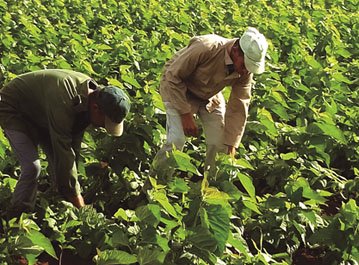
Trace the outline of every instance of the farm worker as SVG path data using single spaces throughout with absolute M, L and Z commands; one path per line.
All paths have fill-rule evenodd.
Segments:
M 91 124 L 96 127 L 104 127 L 108 133 L 114 136 L 120 136 L 123 131 L 123 121 L 130 109 L 130 101 L 127 95 L 119 88 L 112 86 L 101 87 L 90 77 L 76 71 L 57 69 L 41 70 L 20 75 L 8 83 L 0 92 L 0 125 L 3 129 L 19 161 L 21 169 L 21 174 L 15 188 L 11 203 L 12 212 L 19 213 L 30 210 L 34 207 L 37 188 L 37 182 L 41 169 L 37 146 L 41 147 L 46 155 L 49 164 L 50 174 L 54 179 L 59 193 L 78 208 L 85 205 L 77 177 L 77 168 L 76 164 L 79 154 L 82 138 L 86 127 Z
M 188 46 L 180 50 L 165 65 L 162 77 L 160 81 L 160 92 L 166 111 L 166 125 L 167 141 L 157 154 L 154 160 L 153 166 L 158 175 L 163 176 L 171 174 L 166 164 L 167 154 L 174 146 L 181 151 L 185 143 L 185 136 L 198 136 L 199 130 L 193 117 L 197 114 L 202 123 L 207 145 L 205 165 L 205 170 L 214 169 L 215 157 L 218 152 L 223 152 L 234 156 L 236 149 L 239 145 L 245 129 L 251 95 L 251 89 L 253 81 L 253 74 L 259 74 L 265 71 L 265 56 L 268 45 L 264 36 L 255 28 L 249 27 L 240 38 L 229 39 L 213 34 L 193 37 L 189 42 Z M 221 91 L 227 86 L 231 86 L 231 91 L 227 106 Z

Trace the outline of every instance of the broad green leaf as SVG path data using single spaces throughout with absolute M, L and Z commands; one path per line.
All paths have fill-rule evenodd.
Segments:
M 173 192 L 181 193 L 185 193 L 189 191 L 189 188 L 187 182 L 182 178 L 175 177 L 168 185 L 169 189 Z
M 120 218 L 126 221 L 129 221 L 135 219 L 135 212 L 132 210 L 124 210 L 123 208 L 119 208 L 114 215 L 115 218 Z
M 131 85 L 132 85 L 136 88 L 141 88 L 141 86 L 135 78 L 131 76 L 127 75 L 122 75 L 121 77 L 123 81 Z
M 116 229 L 118 230 L 115 230 L 111 238 L 112 243 L 115 248 L 117 248 L 119 246 L 129 246 L 129 241 L 128 236 L 125 232 L 120 229 Z
M 91 74 L 95 74 L 95 72 L 92 67 L 91 63 L 85 60 L 83 62 L 82 60 L 82 65 L 84 69 L 85 69 L 87 73 Z
M 102 43 L 97 45 L 96 44 L 96 48 L 100 50 L 110 50 L 113 48 L 108 45 Z
M 354 83 L 341 73 L 337 72 L 339 73 L 333 73 L 332 76 L 335 80 L 335 81 L 339 82 L 343 82 L 347 84 L 351 84 Z
M 44 247 L 33 242 L 32 241 L 29 234 L 28 234 L 26 235 L 19 236 L 15 238 L 14 247 L 16 247 L 17 251 L 23 255 L 27 260 L 33 264 L 35 264 L 36 257 L 44 251 Z M 53 257 L 57 259 L 56 255 Z
M 238 178 L 245 189 L 251 198 L 255 201 L 256 201 L 256 199 L 255 188 L 251 179 L 246 175 L 242 173 L 238 172 L 237 175 Z
M 241 196 L 241 194 L 237 187 L 234 185 L 232 181 L 225 181 L 220 183 L 221 190 L 222 190 L 229 195 L 231 199 L 238 200 Z
M 153 197 L 155 201 L 159 202 L 162 207 L 166 210 L 166 212 L 176 218 L 178 218 L 178 215 L 175 209 L 170 203 L 165 193 L 164 193 L 160 191 L 156 191 L 153 193 Z
M 274 122 L 270 112 L 263 108 L 259 110 L 258 111 L 258 118 L 261 124 L 265 126 L 269 134 L 274 136 L 278 134 L 277 129 Z
M 30 264 L 36 264 L 36 260 L 38 255 L 34 254 L 25 254 L 25 257 L 29 265 Z
M 258 208 L 256 203 L 250 200 L 245 200 L 244 198 L 243 203 L 248 209 L 249 209 L 259 214 L 262 214 Z
M 12 192 L 13 192 L 17 183 L 17 180 L 13 178 L 7 177 L 8 178 L 4 178 L 3 181 L 4 185 L 9 187 Z
M 223 252 L 229 235 L 230 223 L 230 219 L 228 214 L 226 210 L 223 206 L 219 205 L 209 205 L 204 207 L 207 213 L 210 231 L 212 232 L 217 242 L 217 250 L 216 252 L 220 257 Z
M 188 252 L 193 254 L 204 261 L 206 265 L 217 265 L 217 257 L 210 251 L 193 246 L 189 250 L 188 248 Z
M 79 226 L 84 222 L 77 220 L 69 220 L 69 221 L 63 224 L 62 229 L 62 230 L 66 230 L 71 228 L 74 227 Z
M 69 69 L 73 68 L 71 66 L 71 64 L 69 64 L 66 60 L 66 59 L 61 56 L 60 55 L 59 60 L 58 58 L 55 62 L 57 66 L 58 65 L 59 68 L 64 69 Z
M 313 133 L 322 133 L 322 134 L 330 136 L 339 141 L 342 143 L 346 143 L 347 141 L 343 133 L 336 125 L 320 123 L 318 122 L 314 122 L 308 126 L 307 131 Z
M 223 205 L 228 203 L 229 195 L 224 192 L 218 190 L 217 188 L 213 187 L 208 187 L 203 190 L 203 200 L 206 202 L 210 204 L 219 204 Z
M 159 206 L 154 204 L 146 204 L 148 205 L 141 206 L 136 209 L 136 214 L 140 221 L 142 221 L 146 223 L 155 227 L 159 224 L 161 218 L 161 214 L 160 212 L 161 210 Z
M 308 56 L 305 57 L 306 62 L 313 68 L 315 69 L 319 69 L 323 67 L 322 66 L 318 61 L 314 59 L 314 57 L 308 55 Z
M 144 248 L 140 248 L 138 255 L 138 262 L 140 265 L 153 264 L 163 264 L 164 259 L 166 254 L 164 252 L 157 248 L 143 247 Z
M 101 251 L 97 250 L 97 254 L 94 258 L 94 261 L 95 259 L 97 265 L 107 265 L 128 264 L 132 264 L 137 262 L 137 257 L 128 253 L 124 251 L 118 250 L 107 250 Z
M 168 238 L 163 237 L 159 235 L 156 235 L 156 244 L 157 242 L 158 246 L 160 246 L 163 251 L 167 253 L 169 250 L 170 252 L 170 248 L 168 244 L 169 242 Z
M 305 198 L 313 200 L 318 203 L 325 203 L 326 200 L 316 191 L 315 191 L 310 187 L 309 182 L 305 179 L 301 177 L 297 179 L 296 180 L 293 184 L 293 190 L 295 191 L 301 188 L 302 190 L 302 196 Z
M 283 154 L 285 153 L 280 154 L 281 159 L 285 160 L 289 160 L 296 159 L 298 155 L 296 154 L 298 153 L 292 152 L 288 153 Z
M 249 161 L 243 158 L 239 158 L 241 159 L 236 159 L 235 162 L 235 164 L 243 168 L 251 169 L 254 170 L 254 168 L 249 162 Z
M 157 184 L 157 180 L 155 178 L 151 177 L 149 177 L 149 178 L 151 185 L 155 190 L 164 189 L 166 186 L 159 184 Z
M 244 239 L 239 235 L 236 237 L 235 238 L 232 232 L 230 232 L 229 235 L 228 240 L 228 244 L 229 244 L 236 248 L 239 252 L 248 257 L 248 254 L 247 254 L 249 251 L 246 243 Z
M 336 53 L 340 54 L 338 55 L 345 57 L 343 58 L 348 58 L 352 56 L 353 54 L 346 49 L 342 48 L 341 48 L 337 50 L 336 49 Z
M 305 217 L 304 218 L 308 221 L 310 226 L 313 232 L 314 230 L 317 226 L 317 219 L 316 215 L 314 211 L 303 211 L 299 214 Z
M 177 164 L 177 168 L 180 170 L 193 173 L 197 175 L 201 175 L 201 174 L 197 169 L 191 162 L 191 159 L 189 155 L 178 150 L 173 150 L 172 154 Z
M 271 104 L 271 111 L 278 115 L 282 120 L 287 121 L 291 118 L 289 116 L 286 109 L 281 105 L 277 104 L 273 104 L 272 106 Z
M 191 232 L 187 238 L 187 240 L 193 244 L 196 247 L 200 249 L 207 250 L 212 252 L 216 250 L 217 246 L 217 241 L 213 234 L 206 228 L 199 226 L 192 229 L 191 228 Z
M 325 227 L 317 230 L 310 236 L 308 241 L 312 243 L 313 244 L 317 244 L 324 245 L 329 242 L 333 242 L 334 238 L 339 235 L 338 230 L 332 225 L 327 226 L 329 227 Z
M 108 84 L 111 85 L 116 86 L 123 89 L 124 87 L 122 83 L 118 80 L 117 79 L 109 78 L 108 80 Z

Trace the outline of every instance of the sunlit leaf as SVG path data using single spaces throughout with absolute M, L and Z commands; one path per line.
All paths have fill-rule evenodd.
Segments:
M 177 213 L 175 209 L 170 203 L 167 197 L 163 192 L 159 191 L 158 192 L 154 192 L 153 195 L 154 200 L 155 200 L 160 203 L 161 206 L 171 215 L 176 218 L 178 218 L 178 217 Z
M 189 155 L 178 150 L 173 150 L 173 156 L 177 164 L 177 168 L 180 170 L 193 173 L 197 175 L 201 175 L 201 174 L 197 169 L 191 162 L 191 159 Z
M 237 175 L 238 178 L 245 189 L 249 195 L 253 200 L 256 200 L 255 196 L 256 196 L 255 192 L 255 188 L 251 179 L 246 175 L 242 173 L 238 172 Z
M 94 259 L 96 260 L 96 264 L 99 265 L 106 265 L 127 264 L 132 264 L 137 262 L 137 257 L 128 253 L 124 251 L 118 250 L 109 250 L 99 251 L 98 249 L 98 252 Z
M 342 131 L 335 125 L 316 122 L 311 124 L 310 124 L 307 129 L 308 132 L 317 133 L 322 133 L 322 134 L 330 136 L 339 141 L 343 143 L 346 143 L 347 141 Z

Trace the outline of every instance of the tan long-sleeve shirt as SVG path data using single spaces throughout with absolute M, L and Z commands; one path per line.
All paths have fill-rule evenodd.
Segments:
M 230 58 L 228 52 L 237 39 L 228 39 L 212 34 L 210 35 L 197 36 L 191 39 L 189 45 L 175 54 L 173 58 L 166 63 L 160 85 L 160 91 L 163 101 L 169 102 L 178 110 L 180 114 L 188 113 L 197 111 L 200 104 L 207 103 L 206 108 L 210 112 L 219 104 L 222 96 L 220 92 L 228 85 L 232 88 L 228 102 L 225 117 L 225 133 L 224 144 L 231 146 L 238 147 L 243 135 L 248 114 L 248 110 L 251 96 L 252 74 L 240 76 L 236 71 L 229 75 L 227 65 L 232 63 Z

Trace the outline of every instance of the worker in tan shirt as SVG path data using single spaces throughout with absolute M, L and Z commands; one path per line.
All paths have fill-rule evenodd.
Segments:
M 194 118 L 195 113 L 200 118 L 206 139 L 207 148 L 206 153 L 205 169 L 214 168 L 216 153 L 221 152 L 226 152 L 231 155 L 235 155 L 235 150 L 239 145 L 245 129 L 251 95 L 252 78 L 253 74 L 259 74 L 263 72 L 265 67 L 265 56 L 268 45 L 265 38 L 257 29 L 249 27 L 240 38 L 228 39 L 213 34 L 209 35 L 197 36 L 191 39 L 188 46 L 176 53 L 172 59 L 166 63 L 160 84 L 160 93 L 166 109 L 166 121 L 167 141 L 156 156 L 153 165 L 159 176 L 167 176 L 173 172 L 168 168 L 167 153 L 171 151 L 174 144 L 178 150 L 182 150 L 187 136 L 198 136 L 199 131 Z M 231 92 L 227 106 L 221 91 L 227 86 L 231 86 Z

